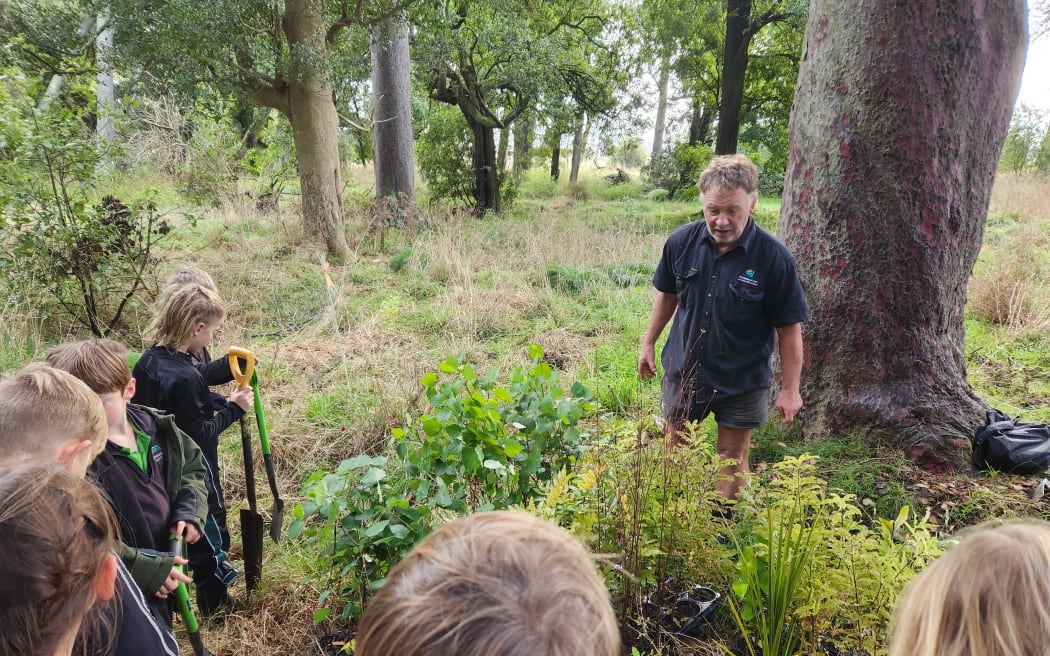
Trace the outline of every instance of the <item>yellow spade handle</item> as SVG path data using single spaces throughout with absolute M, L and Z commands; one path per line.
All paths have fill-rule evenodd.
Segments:
M 236 382 L 238 389 L 246 389 L 250 383 L 255 367 L 255 357 L 252 351 L 245 348 L 230 346 L 228 353 L 228 360 L 232 376 Z M 245 367 L 243 371 L 241 370 L 240 359 L 245 361 Z

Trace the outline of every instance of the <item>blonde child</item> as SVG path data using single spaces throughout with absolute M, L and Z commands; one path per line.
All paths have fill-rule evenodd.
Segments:
M 107 423 L 102 401 L 84 383 L 68 373 L 37 362 L 0 379 L 0 462 L 13 463 L 34 459 L 54 462 L 81 479 L 95 457 L 106 445 Z M 109 646 L 104 650 L 94 650 L 89 653 L 106 653 L 115 656 L 140 656 L 144 654 L 163 656 L 178 656 L 178 644 L 169 630 L 152 614 L 142 593 L 123 564 L 117 560 L 116 596 L 102 605 L 103 618 L 97 644 Z M 17 564 L 6 552 L 1 552 L 8 561 Z M 0 653 L 28 653 L 0 649 Z M 175 562 L 186 564 L 181 558 Z
M 225 317 L 225 307 L 216 292 L 198 284 L 186 284 L 170 290 L 147 330 L 147 336 L 153 344 L 136 363 L 133 372 L 137 385 L 131 400 L 135 404 L 156 408 L 173 415 L 175 424 L 200 446 L 205 461 L 209 512 L 202 540 L 190 546 L 189 554 L 200 610 L 206 617 L 229 604 L 228 588 L 241 574 L 227 561 L 230 539 L 226 523 L 226 510 L 218 470 L 218 436 L 251 408 L 253 400 L 251 388 L 231 392 L 227 402 L 217 412 L 213 405 L 208 383 L 191 359 L 190 353 L 199 351 L 207 345 Z M 219 363 L 228 370 L 228 360 L 225 356 L 211 364 Z
M 100 494 L 92 485 L 53 462 L 27 460 L 0 467 L 0 582 L 0 653 L 48 656 L 67 656 L 72 654 L 77 635 L 86 617 L 94 610 L 98 618 L 97 602 L 113 599 L 118 566 L 112 548 L 116 531 L 112 516 Z
M 174 565 L 174 556 L 168 553 L 171 535 L 183 537 L 188 545 L 197 542 L 206 523 L 207 493 L 202 455 L 199 447 L 174 425 L 172 417 L 128 402 L 134 394 L 136 385 L 127 363 L 127 348 L 110 339 L 92 339 L 62 344 L 52 349 L 46 357 L 50 365 L 72 374 L 85 383 L 102 401 L 108 426 L 106 447 L 88 469 L 89 476 L 104 490 L 118 518 L 124 549 L 120 552 L 136 581 L 150 599 L 154 614 L 170 626 L 172 609 L 168 597 L 180 580 L 190 581 Z
M 958 542 L 909 583 L 894 614 L 890 630 L 890 656 L 1042 656 L 1050 652 L 1050 524 L 1029 520 L 1024 523 L 986 523 L 966 532 Z
M 619 656 L 620 647 L 619 631 L 606 589 L 589 553 L 577 539 L 556 525 L 520 511 L 490 511 L 467 516 L 435 529 L 389 572 L 388 579 L 362 615 L 357 635 L 355 653 L 359 656 L 505 656 Z

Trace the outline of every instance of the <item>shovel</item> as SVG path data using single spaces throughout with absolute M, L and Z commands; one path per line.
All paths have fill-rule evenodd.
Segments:
M 176 607 L 186 628 L 189 640 L 195 656 L 214 656 L 204 646 L 199 629 L 199 624 L 190 604 L 189 595 L 186 584 L 180 581 L 174 593 Z M 176 557 L 183 557 L 183 540 L 181 536 L 172 539 L 171 550 Z M 180 565 L 179 570 L 185 571 Z
M 250 593 L 256 588 L 262 574 L 263 519 L 257 510 L 257 505 L 252 444 L 244 416 L 241 416 L 240 424 L 246 488 L 249 507 L 240 509 L 240 519 L 246 590 Z M 253 354 L 245 349 L 231 348 L 228 356 L 231 372 L 240 390 L 246 388 L 249 380 L 254 374 L 255 359 Z M 246 363 L 242 372 L 239 359 L 243 359 Z
M 263 409 L 259 390 L 257 374 L 253 371 L 248 378 L 250 378 L 254 399 L 254 408 L 257 424 L 269 486 L 274 499 L 274 505 L 272 510 L 271 523 L 269 534 L 275 543 L 279 543 L 282 535 L 285 505 L 280 496 L 277 484 L 272 455 L 266 425 L 263 414 Z M 238 349 L 239 357 L 246 357 L 254 363 L 254 356 L 251 352 L 244 349 Z M 236 358 L 231 358 L 232 363 Z

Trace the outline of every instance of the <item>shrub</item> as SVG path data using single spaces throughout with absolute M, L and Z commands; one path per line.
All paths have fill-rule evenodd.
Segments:
M 662 154 L 650 162 L 648 173 L 648 188 L 653 189 L 666 189 L 670 198 L 696 198 L 696 186 L 700 173 L 713 156 L 712 148 L 703 144 L 691 145 L 679 143 L 663 150 Z
M 149 194 L 128 204 L 110 195 L 98 200 L 94 187 L 103 155 L 78 111 L 59 109 L 32 117 L 4 169 L 11 172 L 0 189 L 0 224 L 4 228 L 0 237 L 0 267 L 23 284 L 39 288 L 52 297 L 58 308 L 99 337 L 109 335 L 117 326 L 129 302 L 153 275 L 157 261 L 153 247 L 170 231 L 167 223 L 160 219 Z

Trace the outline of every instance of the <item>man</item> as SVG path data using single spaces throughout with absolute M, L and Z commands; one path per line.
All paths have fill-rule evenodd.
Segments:
M 757 169 L 743 154 L 715 157 L 699 179 L 703 219 L 677 229 L 666 242 L 653 281 L 657 291 L 638 362 L 638 374 L 645 379 L 655 375 L 655 343 L 668 321 L 675 317 L 661 360 L 664 369 L 661 400 L 665 435 L 673 445 L 678 443 L 678 433 L 687 421 L 699 421 L 713 412 L 717 423 L 717 450 L 721 458 L 737 462 L 723 468 L 715 489 L 725 499 L 735 499 L 747 471 L 751 431 L 766 422 L 772 373 L 770 358 L 777 336 L 783 377 L 776 405 L 785 422 L 791 422 L 803 404 L 799 390 L 803 353 L 801 324 L 810 314 L 791 253 L 774 237 L 757 225 L 751 215 L 757 203 Z

